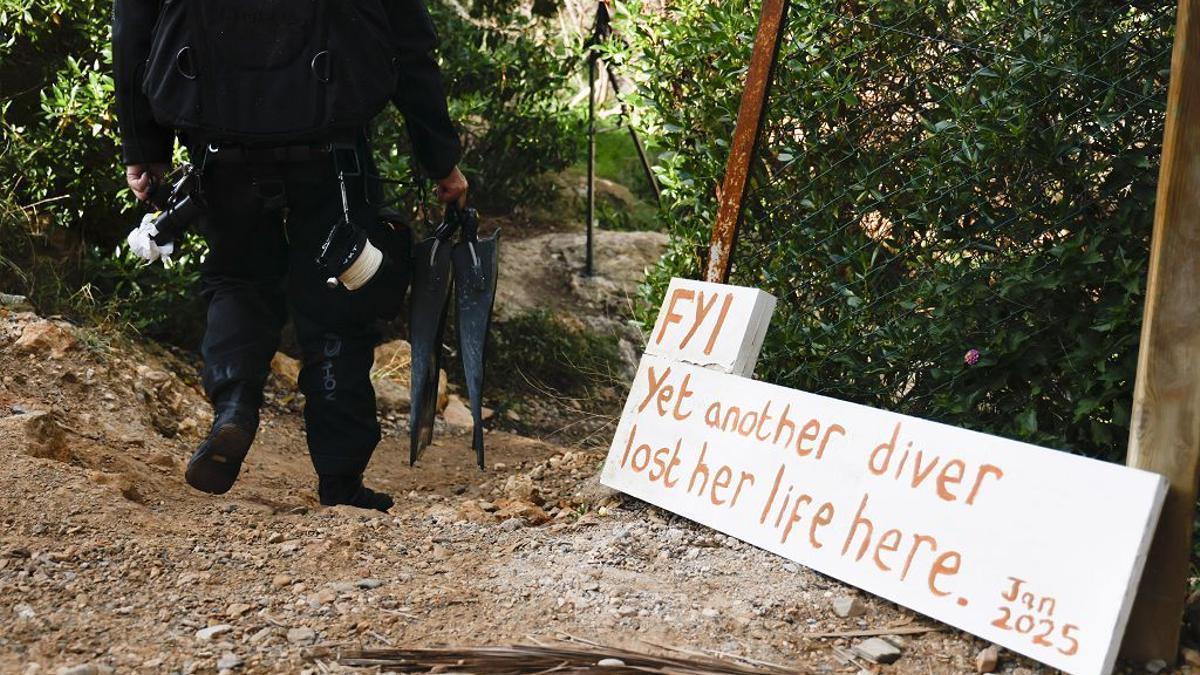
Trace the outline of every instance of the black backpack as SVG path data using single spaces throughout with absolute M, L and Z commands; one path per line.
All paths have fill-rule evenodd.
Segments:
M 382 0 L 164 0 L 154 31 L 142 85 L 158 123 L 171 128 L 202 131 L 209 139 L 246 142 L 319 138 L 325 130 L 361 127 L 382 110 L 395 90 L 397 80 L 395 35 Z

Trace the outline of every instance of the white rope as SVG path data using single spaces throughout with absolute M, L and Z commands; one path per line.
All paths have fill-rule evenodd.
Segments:
M 362 252 L 355 261 L 344 273 L 340 275 L 339 279 L 348 290 L 353 291 L 359 289 L 372 279 L 381 266 L 384 254 L 367 240 Z

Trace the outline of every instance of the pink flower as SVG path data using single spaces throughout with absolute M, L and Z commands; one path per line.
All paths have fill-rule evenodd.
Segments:
M 976 349 L 969 349 L 964 356 L 964 364 L 971 366 L 977 364 L 980 359 L 981 353 Z

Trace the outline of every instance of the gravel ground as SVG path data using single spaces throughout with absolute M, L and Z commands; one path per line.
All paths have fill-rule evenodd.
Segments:
M 277 388 L 239 485 L 219 499 L 192 491 L 181 481 L 184 462 L 208 425 L 206 406 L 194 380 L 194 368 L 163 353 L 22 313 L 0 314 L 0 651 L 2 673 L 376 672 L 337 665 L 340 649 L 362 647 L 507 644 L 566 635 L 653 653 L 668 648 L 741 655 L 813 672 L 974 672 L 976 656 L 987 644 L 780 558 L 605 489 L 594 481 L 604 454 L 597 447 L 565 447 L 500 431 L 489 432 L 489 470 L 475 469 L 466 436 L 445 430 L 417 468 L 407 466 L 404 417 L 395 417 L 368 473 L 368 483 L 399 497 L 390 515 L 317 505 L 295 397 Z M 897 633 L 902 655 L 893 665 L 875 665 L 848 652 L 862 637 L 827 634 L 868 630 Z M 1000 672 L 1038 673 L 1037 665 L 1001 652 Z M 857 597 L 856 616 L 838 617 L 833 606 Z

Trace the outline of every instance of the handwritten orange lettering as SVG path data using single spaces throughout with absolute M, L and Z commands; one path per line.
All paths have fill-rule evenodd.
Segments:
M 726 296 L 725 300 L 720 311 L 717 322 L 712 331 L 704 351 L 705 355 L 710 355 L 714 347 L 718 336 L 731 306 L 733 295 L 731 294 Z
M 655 340 L 656 344 L 661 344 L 666 331 L 669 325 L 673 323 L 682 323 L 683 316 L 675 311 L 675 306 L 677 301 L 682 298 L 691 301 L 694 297 L 694 292 L 690 290 L 681 288 L 677 288 L 672 294 L 660 331 Z

